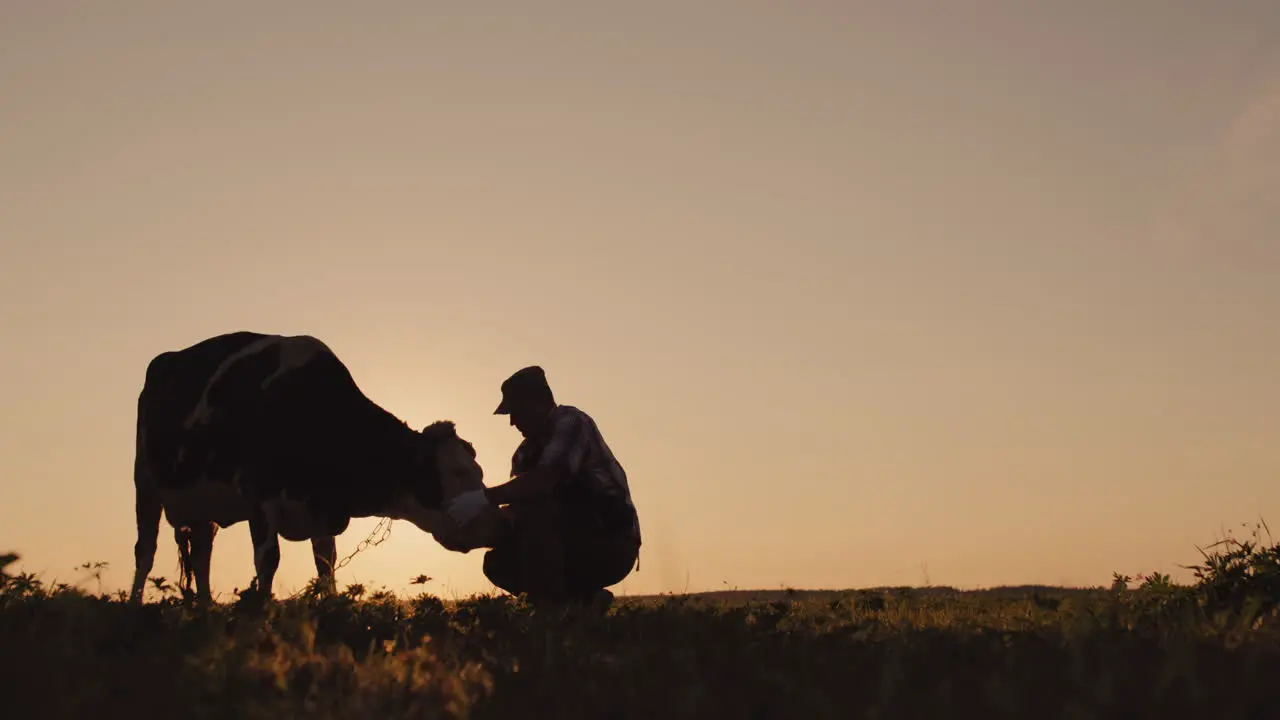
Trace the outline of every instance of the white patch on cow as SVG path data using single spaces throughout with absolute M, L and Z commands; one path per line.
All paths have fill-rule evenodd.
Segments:
M 162 489 L 160 493 L 165 514 L 172 526 L 181 527 L 203 521 L 214 521 L 224 528 L 237 522 L 249 520 L 250 506 L 233 483 L 221 483 L 202 478 L 191 484 L 180 488 Z
M 331 352 L 324 343 L 311 336 L 284 336 L 272 335 L 251 343 L 225 359 L 207 381 L 199 401 L 184 423 L 185 429 L 190 429 L 199 424 L 207 423 L 210 419 L 211 409 L 208 403 L 208 393 L 220 378 L 224 374 L 239 361 L 259 353 L 267 348 L 278 344 L 280 348 L 279 364 L 275 371 L 262 382 L 261 387 L 265 388 L 279 376 L 305 364 L 316 355 Z
M 420 529 L 431 534 L 444 545 L 454 547 L 480 547 L 497 527 L 500 512 L 493 506 L 461 529 L 443 509 L 457 495 L 465 492 L 484 489 L 483 471 L 463 441 L 455 437 L 434 441 L 433 453 L 436 464 L 436 476 L 441 484 L 442 504 L 441 508 L 428 508 L 422 505 L 412 493 L 407 493 L 396 500 L 389 512 L 389 517 L 408 520 Z
M 264 390 L 278 377 L 292 370 L 306 365 L 315 356 L 325 354 L 332 354 L 331 350 L 321 341 L 313 337 L 304 335 L 284 337 L 280 339 L 280 356 L 279 365 L 274 373 L 265 379 L 261 385 Z
M 483 470 L 461 440 L 453 439 L 439 443 L 435 451 L 435 460 L 442 493 L 445 498 L 451 498 L 460 493 L 483 488 Z
M 407 520 L 423 531 L 431 534 L 442 544 L 447 546 L 472 548 L 481 546 L 485 542 L 496 527 L 499 513 L 496 507 L 490 506 L 490 510 L 470 522 L 464 527 L 459 527 L 443 509 L 430 509 L 423 506 L 411 495 L 405 495 L 395 502 L 387 517 Z
M 426 508 L 410 494 L 405 494 L 398 499 L 388 511 L 388 518 L 407 520 L 425 532 L 435 535 L 439 532 L 448 532 L 454 524 L 445 512 Z

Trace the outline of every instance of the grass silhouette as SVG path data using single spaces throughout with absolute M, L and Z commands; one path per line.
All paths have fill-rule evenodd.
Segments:
M 1280 717 L 1280 696 L 1270 686 L 1280 674 L 1279 545 L 1254 539 L 1229 540 L 1205 550 L 1192 585 L 1176 585 L 1160 573 L 1135 579 L 1117 575 L 1111 587 L 1076 589 L 1030 587 L 964 592 L 946 588 L 714 594 L 620 599 L 607 617 L 535 612 L 516 598 L 479 596 L 450 603 L 428 594 L 406 598 L 353 585 L 335 594 L 306 593 L 270 604 L 246 594 L 231 603 L 197 608 L 161 579 L 152 579 L 162 598 L 139 607 L 77 585 L 48 587 L 30 574 L 2 574 L 0 589 L 0 694 L 9 717 L 136 716 L 140 717 L 481 718 L 518 717 L 698 718 L 999 717 L 1013 718 Z

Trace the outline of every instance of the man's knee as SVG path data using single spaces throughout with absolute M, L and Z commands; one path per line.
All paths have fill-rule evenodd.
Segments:
M 489 550 L 485 553 L 482 564 L 482 572 L 489 581 L 499 588 L 514 595 L 518 594 L 522 591 L 520 582 L 521 574 L 519 566 L 519 557 L 509 545 Z

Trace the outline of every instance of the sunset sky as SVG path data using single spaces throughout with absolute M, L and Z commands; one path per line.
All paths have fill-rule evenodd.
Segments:
M 592 413 L 629 475 L 645 536 L 640 569 L 614 590 L 629 594 L 740 588 L 1109 583 L 1112 572 L 1179 571 L 1229 527 L 1280 516 L 1280 16 L 1274 1 L 762 2 L 228 2 L 4 0 L 0 21 L 0 544 L 48 580 L 76 581 L 80 562 L 108 561 L 107 588 L 125 588 L 132 572 L 134 411 L 149 359 L 232 329 L 317 336 L 337 352 L 368 396 L 415 427 L 448 417 L 477 448 L 490 485 L 504 480 L 519 434 L 493 412 L 503 378 L 522 365 L 542 364 L 559 399 Z M 423 588 L 449 597 L 494 590 L 481 573 L 481 553 L 452 554 L 405 522 L 339 572 L 339 581 L 402 590 L 420 572 L 435 578 Z M 213 551 L 213 587 L 224 599 L 254 573 L 247 524 L 222 531 Z M 307 544 L 283 542 L 278 596 L 315 574 Z M 176 578 L 177 554 L 166 522 L 153 574 Z M 337 540 L 343 557 L 377 522 L 367 518 Z

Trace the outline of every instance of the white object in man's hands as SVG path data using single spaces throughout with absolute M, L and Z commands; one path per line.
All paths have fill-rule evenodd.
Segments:
M 446 512 L 454 522 L 460 526 L 466 525 L 477 517 L 490 504 L 483 490 L 475 490 L 458 494 L 446 507 Z

